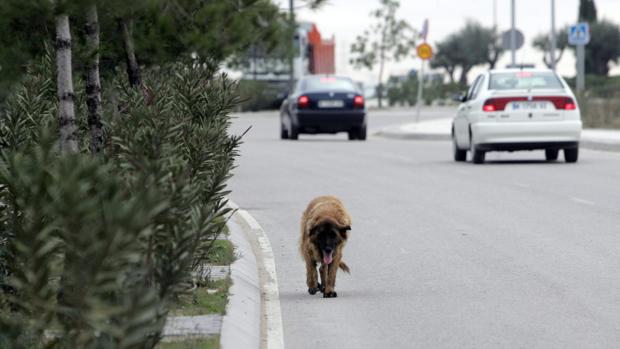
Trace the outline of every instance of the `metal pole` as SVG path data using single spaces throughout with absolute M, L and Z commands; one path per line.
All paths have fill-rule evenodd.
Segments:
M 516 65 L 516 46 L 517 42 L 516 33 L 516 25 L 515 0 L 512 0 L 511 3 L 511 40 L 510 44 L 511 48 L 511 61 L 513 66 Z
M 556 31 L 556 27 L 555 0 L 551 0 L 551 23 L 550 46 L 550 52 L 551 66 L 553 71 L 556 71 L 556 52 L 557 46 Z
M 498 19 L 497 4 L 497 0 L 494 0 L 493 3 L 493 23 L 494 23 L 493 27 L 495 31 L 497 31 Z
M 577 45 L 577 91 L 581 93 L 585 90 L 585 45 Z
M 289 80 L 289 93 L 292 93 L 294 86 L 295 79 L 294 74 L 294 46 L 293 42 L 296 31 L 295 16 L 294 4 L 294 0 L 289 0 L 290 12 L 290 25 L 291 33 L 293 37 L 289 38 L 289 42 L 291 46 L 291 49 L 289 53 L 289 75 L 290 73 Z
M 419 81 L 416 105 L 416 123 L 418 123 L 420 118 L 420 109 L 422 104 L 424 83 L 424 78 L 425 60 L 421 60 L 422 62 L 419 77 Z

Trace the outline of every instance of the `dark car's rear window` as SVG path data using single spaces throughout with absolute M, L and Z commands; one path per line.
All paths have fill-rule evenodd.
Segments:
M 301 90 L 305 92 L 334 91 L 356 91 L 357 89 L 356 85 L 350 79 L 333 77 L 313 77 L 309 78 L 302 80 L 301 86 Z
M 528 89 L 534 90 L 539 89 L 562 89 L 563 87 L 562 83 L 554 73 L 550 72 L 536 72 L 520 71 L 518 72 L 512 72 L 492 73 L 491 75 L 489 89 L 492 90 Z

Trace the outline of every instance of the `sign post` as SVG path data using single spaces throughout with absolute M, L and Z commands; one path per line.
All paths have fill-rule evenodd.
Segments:
M 418 77 L 418 86 L 416 106 L 416 123 L 420 122 L 419 121 L 420 115 L 420 110 L 422 102 L 423 96 L 424 74 L 425 64 L 427 60 L 431 59 L 433 55 L 433 51 L 431 46 L 425 42 L 417 46 L 417 53 L 418 57 L 422 60 L 421 65 L 420 73 Z M 424 36 L 424 40 L 426 40 L 426 35 L 428 31 L 428 24 L 425 24 Z
M 555 0 L 551 0 L 551 23 L 550 46 L 550 57 L 551 61 L 552 69 L 555 73 L 556 69 L 556 51 L 557 47 L 556 32 L 555 17 L 556 19 L 555 10 Z
M 569 27 L 568 38 L 569 44 L 577 46 L 577 79 L 576 86 L 577 92 L 583 92 L 585 89 L 585 46 L 589 43 L 591 38 L 589 25 L 586 21 Z
M 516 65 L 516 60 L 517 40 L 516 25 L 515 0 L 511 0 L 511 25 L 510 38 L 511 60 L 511 65 L 514 66 Z

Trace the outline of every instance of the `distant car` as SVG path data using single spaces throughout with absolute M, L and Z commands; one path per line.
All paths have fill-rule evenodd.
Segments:
M 347 132 L 349 140 L 365 140 L 367 135 L 367 127 L 365 101 L 361 92 L 352 80 L 344 77 L 324 76 L 313 76 L 305 77 L 299 80 L 294 90 L 283 103 L 280 110 L 281 132 L 281 138 L 297 140 L 299 135 L 303 133 L 311 134 Z
M 478 76 L 466 95 L 460 97 L 460 105 L 452 126 L 453 155 L 455 161 L 466 161 L 467 151 L 471 153 L 472 162 L 478 164 L 485 162 L 485 152 L 498 151 L 544 150 L 547 161 L 557 160 L 560 150 L 563 150 L 566 162 L 573 163 L 578 161 L 580 139 L 582 128 L 581 114 L 575 97 L 567 83 L 558 75 L 551 70 L 533 69 L 507 69 L 488 71 Z

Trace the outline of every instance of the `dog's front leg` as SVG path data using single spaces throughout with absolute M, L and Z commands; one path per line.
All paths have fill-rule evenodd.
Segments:
M 321 280 L 321 284 L 319 284 L 319 288 L 321 292 L 325 293 L 325 288 L 328 281 L 328 266 L 322 263 L 319 269 L 319 271 Z
M 325 290 L 323 296 L 325 298 L 333 298 L 337 297 L 337 293 L 335 291 L 335 285 L 336 277 L 340 262 L 340 258 L 335 258 L 333 262 L 328 266 L 327 271 L 327 283 L 323 286 L 325 286 Z
M 307 278 L 307 282 L 308 290 L 309 294 L 313 295 L 317 293 L 319 291 L 319 287 L 317 278 L 318 278 L 316 267 L 316 263 L 307 258 L 306 257 Z

